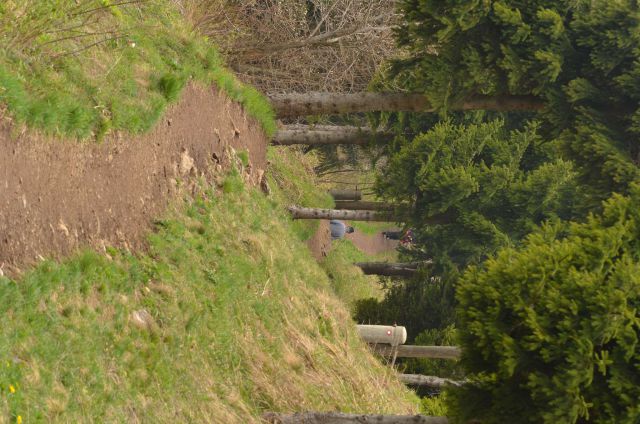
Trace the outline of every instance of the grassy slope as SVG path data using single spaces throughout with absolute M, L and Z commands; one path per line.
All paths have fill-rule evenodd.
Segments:
M 21 0 L 0 2 L 0 104 L 5 104 L 12 119 L 48 133 L 83 138 L 100 137 L 112 129 L 141 132 L 153 126 L 169 102 L 175 101 L 184 85 L 192 78 L 207 84 L 216 83 L 233 99 L 242 103 L 249 114 L 257 118 L 269 133 L 276 131 L 272 111 L 267 101 L 253 88 L 240 84 L 223 66 L 222 60 L 210 42 L 194 33 L 178 13 L 174 1 L 156 0 L 141 2 L 119 2 L 107 0 Z
M 407 412 L 415 406 L 415 398 L 392 377 L 390 371 L 370 356 L 357 338 L 345 304 L 337 298 L 327 275 L 311 257 L 276 198 L 292 196 L 291 187 L 277 188 L 272 200 L 253 190 L 245 189 L 239 177 L 230 176 L 221 190 L 207 189 L 196 199 L 187 199 L 170 213 L 150 239 L 150 252 L 137 256 L 112 250 L 110 258 L 87 252 L 59 264 L 48 261 L 17 281 L 0 278 L 0 314 L 3 318 L 0 336 L 0 421 L 16 422 L 18 414 L 27 422 L 44 421 L 74 422 L 109 421 L 182 422 L 186 421 L 251 422 L 264 410 L 333 410 L 379 412 Z M 139 322 L 144 310 L 153 318 L 147 323 Z

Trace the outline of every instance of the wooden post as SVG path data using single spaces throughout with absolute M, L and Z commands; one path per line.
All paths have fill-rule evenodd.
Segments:
M 366 423 L 385 424 L 448 424 L 448 419 L 445 417 L 434 417 L 419 415 L 380 415 L 350 414 L 331 412 L 326 413 L 322 412 L 309 412 L 290 414 L 285 414 L 270 412 L 262 415 L 265 421 L 272 424 L 362 424 Z
M 397 206 L 401 206 L 383 202 L 363 201 L 335 200 L 336 209 L 366 210 L 382 210 L 390 211 L 394 210 Z
M 407 332 L 405 327 L 401 326 L 368 325 L 357 325 L 358 334 L 365 342 L 375 344 L 388 344 L 392 346 L 396 346 L 404 344 L 407 338 Z
M 454 346 L 425 346 L 403 345 L 395 347 L 380 344 L 378 345 L 372 345 L 372 349 L 377 353 L 384 356 L 392 356 L 397 349 L 397 357 L 414 358 L 447 359 L 456 360 L 460 358 L 461 352 L 459 348 Z
M 361 268 L 365 275 L 370 275 L 394 276 L 409 277 L 414 276 L 420 266 L 427 265 L 433 263 L 430 261 L 403 263 L 371 262 L 360 262 L 353 264 Z
M 342 201 L 346 200 L 353 201 L 359 201 L 362 197 L 362 193 L 358 190 L 350 190 L 347 189 L 343 190 L 329 190 L 329 194 L 337 201 Z
M 324 219 L 328 220 L 337 219 L 341 220 L 395 222 L 398 220 L 387 213 L 376 212 L 372 211 L 340 210 L 330 209 L 308 208 L 294 206 L 290 206 L 288 209 L 294 219 Z
M 435 388 L 440 389 L 445 387 L 449 385 L 459 387 L 464 383 L 457 381 L 439 377 L 433 376 L 429 376 L 414 374 L 399 374 L 399 378 L 401 382 L 408 385 L 419 386 L 423 386 Z

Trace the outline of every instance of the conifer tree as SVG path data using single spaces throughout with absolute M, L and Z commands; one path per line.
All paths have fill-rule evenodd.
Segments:
M 414 239 L 413 248 L 403 253 L 412 260 L 432 259 L 433 265 L 419 271 L 416 278 L 396 283 L 387 291 L 384 301 L 368 300 L 358 303 L 356 317 L 357 321 L 374 323 L 397 322 L 405 326 L 412 337 L 427 329 L 443 327 L 454 323 L 454 287 L 460 272 L 469 264 L 478 263 L 502 247 L 514 245 L 545 220 L 566 219 L 572 216 L 576 187 L 575 174 L 570 163 L 556 158 L 543 146 L 534 126 L 522 131 L 507 131 L 502 121 L 479 124 L 458 125 L 445 121 L 411 140 L 403 142 L 381 170 L 376 187 L 379 196 L 391 204 L 401 205 L 397 213 L 409 217 L 406 225 L 413 227 Z M 435 222 L 433 218 L 443 216 L 449 219 Z
M 528 237 L 521 249 L 507 247 L 480 267 L 470 267 L 458 285 L 458 328 L 463 355 L 462 363 L 468 372 L 469 385 L 454 391 L 452 413 L 457 416 L 455 422 L 465 423 L 472 418 L 484 423 L 590 423 L 633 424 L 640 420 L 640 270 L 640 187 L 632 184 L 630 197 L 615 195 L 606 203 L 602 215 L 592 216 L 583 224 L 547 224 Z
M 585 199 L 585 209 L 596 207 L 613 192 L 623 192 L 640 176 L 636 165 L 640 159 L 640 14 L 638 2 L 634 0 L 535 0 L 523 2 L 514 0 L 466 1 L 402 0 L 399 6 L 406 20 L 397 31 L 397 42 L 408 51 L 408 57 L 394 62 L 393 73 L 409 90 L 425 92 L 431 104 L 443 109 L 479 94 L 491 96 L 532 95 L 544 100 L 546 108 L 542 114 L 545 138 L 556 140 L 568 158 L 575 161 L 585 187 L 590 188 L 590 196 Z

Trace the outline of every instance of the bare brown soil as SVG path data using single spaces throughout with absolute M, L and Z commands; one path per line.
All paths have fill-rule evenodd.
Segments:
M 331 238 L 329 221 L 325 220 L 320 220 L 318 229 L 314 235 L 307 241 L 307 245 L 316 260 L 320 260 L 327 256 L 327 254 L 331 248 Z
M 388 240 L 383 237 L 382 233 L 377 233 L 373 235 L 369 235 L 356 230 L 354 233 L 348 234 L 345 237 L 353 242 L 356 247 L 363 252 L 370 255 L 375 255 L 394 250 L 398 247 L 399 241 L 397 240 Z M 394 230 L 397 228 L 391 228 L 388 230 Z
M 383 237 L 381 232 L 374 235 L 369 235 L 356 230 L 354 233 L 346 234 L 345 238 L 351 240 L 355 246 L 363 252 L 370 255 L 375 255 L 390 251 L 395 250 L 399 244 L 399 240 L 388 240 Z M 313 236 L 307 241 L 307 245 L 316 259 L 321 260 L 331 249 L 331 240 L 329 220 L 320 220 L 319 228 Z M 389 230 L 397 230 L 397 227 L 390 227 Z
M 161 216 L 169 204 L 182 191 L 194 186 L 195 177 L 212 178 L 230 163 L 230 148 L 249 151 L 250 164 L 245 177 L 255 183 L 261 178 L 266 165 L 267 140 L 259 124 L 245 115 L 242 108 L 214 89 L 190 85 L 185 90 L 179 103 L 171 107 L 151 132 L 138 136 L 115 134 L 100 143 L 56 139 L 16 129 L 7 119 L 0 119 L 0 270 L 12 273 L 45 257 L 61 258 L 84 246 L 103 249 L 108 245 L 136 249 L 145 247 L 145 235 L 152 226 L 152 220 Z

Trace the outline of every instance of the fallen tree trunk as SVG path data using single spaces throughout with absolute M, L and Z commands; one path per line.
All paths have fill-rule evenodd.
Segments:
M 290 206 L 288 209 L 294 219 L 324 219 L 329 220 L 336 219 L 340 220 L 363 221 L 397 222 L 398 218 L 393 216 L 390 214 L 377 211 L 353 210 L 319 209 L 321 208 L 310 208 L 294 206 Z
M 272 144 L 277 145 L 295 145 L 299 144 L 312 145 L 323 145 L 352 144 L 363 145 L 372 142 L 387 142 L 393 140 L 394 134 L 378 131 L 374 131 L 368 128 L 364 128 L 349 126 L 307 126 L 295 125 L 286 127 L 275 134 L 272 140 Z
M 370 201 L 361 201 L 341 200 L 335 201 L 336 209 L 366 210 L 384 210 L 388 211 L 393 210 L 400 205 L 395 205 L 390 203 Z
M 460 358 L 461 352 L 459 348 L 454 346 L 425 346 L 403 345 L 399 346 L 396 348 L 386 345 L 379 344 L 377 345 L 372 345 L 373 350 L 377 353 L 384 356 L 393 356 L 397 348 L 397 357 L 414 358 L 447 359 L 456 360 Z
M 418 386 L 422 386 L 434 388 L 441 389 L 447 386 L 454 386 L 458 387 L 462 385 L 462 383 L 458 381 L 438 377 L 434 376 L 429 376 L 414 374 L 400 374 L 399 377 L 400 381 L 408 385 Z
M 347 189 L 343 190 L 339 190 L 329 190 L 329 194 L 337 201 L 357 201 L 361 200 L 362 196 L 362 192 L 358 190 L 349 190 Z
M 302 116 L 325 114 L 340 114 L 362 112 L 387 111 L 391 112 L 412 111 L 433 112 L 434 108 L 423 94 L 417 93 L 405 93 L 391 92 L 375 93 L 369 92 L 347 93 L 310 92 L 312 93 L 296 93 L 271 95 L 270 100 L 278 118 L 290 118 Z M 449 110 L 480 110 L 511 111 L 538 111 L 544 107 L 544 103 L 538 98 L 531 96 L 487 96 L 477 95 L 455 104 L 449 106 Z
M 419 415 L 380 415 L 350 414 L 331 412 L 327 413 L 323 412 L 309 412 L 290 414 L 284 414 L 271 412 L 263 414 L 263 419 L 269 423 L 276 424 L 360 424 L 368 423 L 383 424 L 447 424 L 449 420 L 445 417 L 434 417 Z
M 415 274 L 420 266 L 429 264 L 432 261 L 426 261 L 424 262 L 396 263 L 380 262 L 360 262 L 353 264 L 360 268 L 367 275 L 395 276 L 410 277 Z

